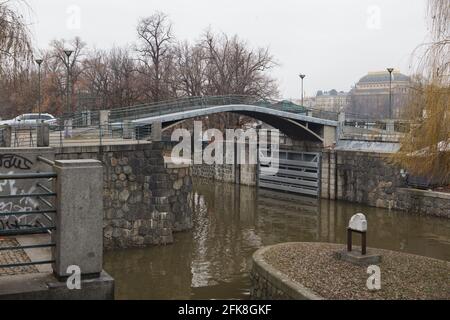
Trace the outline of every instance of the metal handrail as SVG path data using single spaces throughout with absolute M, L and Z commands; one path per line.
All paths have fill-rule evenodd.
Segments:
M 57 211 L 53 204 L 43 198 L 58 196 L 55 192 L 37 182 L 36 186 L 42 189 L 47 193 L 34 193 L 15 195 L 1 195 L 0 199 L 14 199 L 26 197 L 35 197 L 50 209 L 40 210 L 20 211 L 16 211 L 0 212 L 0 217 L 17 216 L 24 216 L 41 215 L 51 222 L 54 221 L 50 215 L 51 214 L 57 214 Z M 33 225 L 19 225 L 17 222 L 13 223 L 13 227 L 7 224 L 8 229 L 4 229 L 0 230 L 0 236 L 10 237 L 9 236 L 32 235 L 37 234 L 50 233 L 57 228 L 54 226 L 47 226 L 37 220 Z M 0 180 L 50 179 L 56 178 L 57 174 L 53 172 L 47 172 L 43 173 L 9 174 L 0 174 Z M 44 248 L 51 248 L 56 247 L 56 243 L 47 243 L 45 244 L 29 245 L 0 248 L 0 252 L 20 250 Z M 51 264 L 55 263 L 55 260 L 46 260 L 44 261 L 39 261 L 19 263 L 7 264 L 0 265 L 0 268 L 12 268 L 38 265 Z M 38 157 L 38 160 L 53 166 L 54 162 L 42 157 Z
M 39 156 L 38 155 L 37 160 L 42 162 L 50 166 L 54 166 L 55 164 L 55 162 L 41 156 Z
M 36 173 L 16 174 L 0 174 L 0 180 L 18 180 L 37 179 L 47 179 L 56 178 L 58 174 L 51 172 L 46 172 L 44 173 Z

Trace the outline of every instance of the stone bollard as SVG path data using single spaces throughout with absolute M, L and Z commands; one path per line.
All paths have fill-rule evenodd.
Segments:
M 52 234 L 52 239 L 56 246 L 53 250 L 53 257 L 56 262 L 53 267 L 55 275 L 61 279 L 68 277 L 68 267 L 73 266 L 79 267 L 83 276 L 97 277 L 102 273 L 103 255 L 103 168 L 101 162 L 94 160 L 67 160 L 63 161 L 55 161 L 55 170 L 57 174 L 55 189 L 57 193 L 56 203 L 57 213 L 55 219 L 56 230 Z
M 349 223 L 347 230 L 347 250 L 342 252 L 337 252 L 336 255 L 337 259 L 349 262 L 358 265 L 375 265 L 381 262 L 381 255 L 369 254 L 367 252 L 367 235 L 368 225 L 367 220 L 364 214 L 358 213 L 352 217 Z M 362 239 L 361 244 L 361 251 L 354 251 L 353 246 L 353 233 L 357 233 L 361 235 Z
M 49 124 L 45 123 L 42 123 L 38 125 L 37 130 L 37 147 L 49 147 L 49 135 L 50 133 Z
M 11 126 L 7 125 L 3 126 L 2 125 L 1 131 L 2 137 L 1 135 L 0 147 L 6 148 L 10 148 L 11 147 L 12 135 L 12 130 Z
M 162 141 L 162 123 L 160 122 L 155 122 L 157 123 L 153 123 L 151 129 L 151 140 L 154 142 L 158 142 Z

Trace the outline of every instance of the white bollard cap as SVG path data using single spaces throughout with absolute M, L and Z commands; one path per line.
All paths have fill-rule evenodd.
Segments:
M 363 232 L 367 232 L 367 220 L 364 214 L 360 213 L 358 213 L 352 217 L 349 223 L 349 229 L 356 231 Z

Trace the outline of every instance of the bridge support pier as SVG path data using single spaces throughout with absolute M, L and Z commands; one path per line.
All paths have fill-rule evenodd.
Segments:
M 151 140 L 154 142 L 158 142 L 162 141 L 162 123 L 160 122 L 155 122 L 157 123 L 153 123 L 151 129 Z

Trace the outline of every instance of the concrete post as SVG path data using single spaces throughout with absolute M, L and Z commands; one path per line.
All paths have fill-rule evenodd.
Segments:
M 324 148 L 333 147 L 337 142 L 337 132 L 336 127 L 328 126 L 325 125 L 323 131 L 323 140 Z
M 151 140 L 154 142 L 158 142 L 162 141 L 162 124 L 161 122 L 157 122 L 152 124 L 151 135 Z
M 10 148 L 11 147 L 12 135 L 12 130 L 11 126 L 7 125 L 6 125 L 1 128 L 2 137 L 0 147 L 6 148 Z
M 344 124 L 346 120 L 346 116 L 345 112 L 340 112 L 338 115 L 338 121 L 340 125 L 344 125 Z
M 101 110 L 99 113 L 99 118 L 101 127 L 109 124 L 109 120 L 110 112 L 109 110 Z
M 345 124 L 346 120 L 346 116 L 345 112 L 339 112 L 338 117 L 338 126 L 336 136 L 337 134 L 337 142 L 340 140 L 342 135 L 343 135 L 344 131 Z
M 123 125 L 123 139 L 132 139 L 133 137 L 133 129 L 134 129 L 131 121 L 129 120 L 124 120 Z
M 73 121 L 72 119 L 68 119 L 64 121 L 64 137 L 67 138 L 72 138 L 73 134 Z
M 50 134 L 49 125 L 46 123 L 42 123 L 38 125 L 37 130 L 37 147 L 49 147 L 49 132 Z
M 55 221 L 56 230 L 52 233 L 52 239 L 57 246 L 53 250 L 53 256 L 56 262 L 53 267 L 55 275 L 61 279 L 71 275 L 67 273 L 68 266 L 79 266 L 82 275 L 97 276 L 102 272 L 103 252 L 103 168 L 100 161 L 92 160 L 66 160 L 55 162 L 55 170 L 57 174 L 56 184 L 57 198 L 56 202 L 57 210 Z
M 389 133 L 394 133 L 395 131 L 395 120 L 387 120 L 386 123 L 386 131 L 391 132 Z
M 91 127 L 91 111 L 87 110 L 89 111 L 85 111 L 82 113 L 83 117 L 83 123 L 84 125 L 89 127 L 90 125 Z

